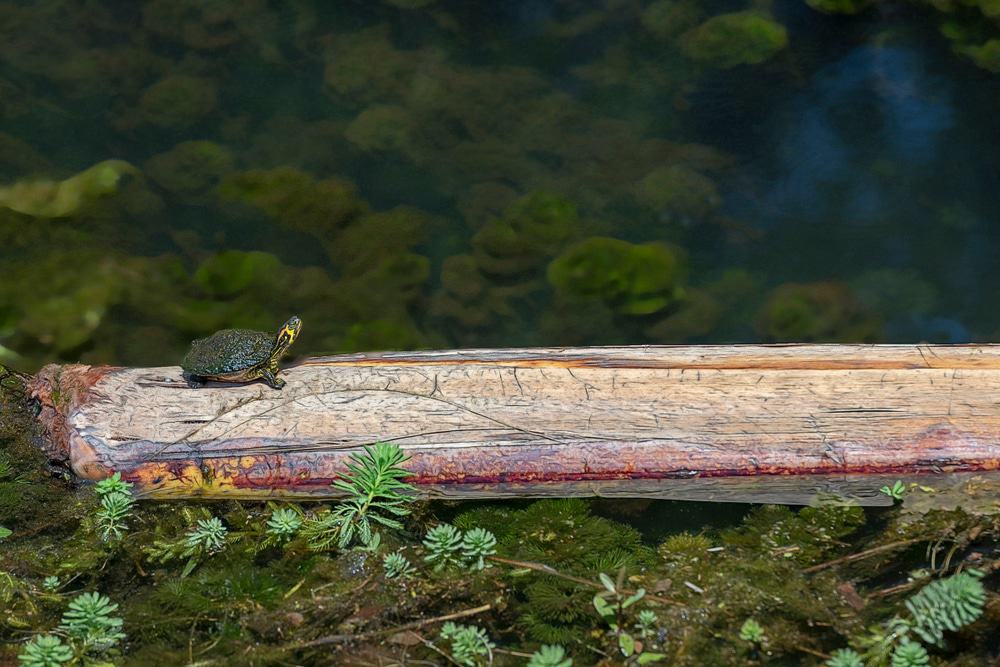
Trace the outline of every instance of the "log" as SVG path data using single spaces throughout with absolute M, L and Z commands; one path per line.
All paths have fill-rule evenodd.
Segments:
M 935 346 L 922 345 L 875 345 L 666 346 L 438 351 L 341 355 L 308 359 L 282 372 L 288 384 L 279 392 L 259 383 L 188 388 L 177 367 L 139 368 L 73 365 L 44 367 L 29 383 L 51 458 L 66 462 L 78 476 L 96 481 L 118 470 L 144 496 L 154 498 L 326 498 L 338 495 L 329 485 L 345 468 L 346 457 L 377 441 L 397 442 L 409 456 L 410 481 L 427 497 L 630 496 L 724 501 L 806 503 L 828 493 L 869 505 L 891 503 L 877 488 L 898 478 L 942 487 L 993 476 L 1000 466 L 1000 345 Z

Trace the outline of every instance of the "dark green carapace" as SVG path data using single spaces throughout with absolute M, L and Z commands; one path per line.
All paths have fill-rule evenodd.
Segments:
M 300 318 L 293 316 L 274 334 L 252 330 L 232 329 L 221 330 L 206 338 L 195 340 L 182 363 L 183 374 L 191 386 L 200 386 L 209 380 L 233 383 L 244 383 L 260 379 L 276 390 L 285 386 L 285 381 L 277 377 L 279 360 L 298 336 L 301 326 Z

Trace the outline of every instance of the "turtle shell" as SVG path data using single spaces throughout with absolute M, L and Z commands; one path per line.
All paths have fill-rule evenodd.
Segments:
M 237 329 L 220 330 L 208 337 L 193 341 L 190 349 L 182 363 L 183 370 L 189 374 L 199 376 L 217 376 L 237 373 L 257 367 L 268 361 L 276 343 L 274 334 L 257 331 Z

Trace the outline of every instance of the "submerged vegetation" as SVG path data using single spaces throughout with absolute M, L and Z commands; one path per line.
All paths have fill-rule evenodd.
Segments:
M 981 664 L 992 658 L 991 628 L 996 622 L 997 525 L 994 516 L 954 510 L 907 511 L 905 506 L 875 511 L 828 503 L 796 510 L 767 505 L 750 510 L 739 525 L 653 537 L 595 512 L 604 506 L 577 499 L 451 508 L 451 523 L 438 523 L 428 507 L 410 500 L 402 476 L 406 460 L 396 445 L 378 444 L 359 454 L 338 484 L 348 497 L 332 506 L 247 506 L 234 501 L 178 511 L 162 504 L 136 503 L 120 536 L 107 529 L 103 499 L 130 491 L 117 477 L 74 493 L 54 492 L 48 507 L 0 517 L 14 528 L 0 559 L 0 629 L 8 650 L 28 666 L 72 664 L 190 664 L 194 658 L 236 665 L 227 656 L 252 654 L 255 661 L 319 664 L 333 656 L 364 655 L 371 661 L 440 660 L 462 665 L 782 665 L 872 666 Z M 375 508 L 394 508 L 379 532 L 359 528 L 363 518 L 375 522 Z M 343 517 L 328 532 L 308 528 L 330 516 Z M 342 537 L 350 524 L 359 544 Z
M 996 0 L 524 1 L 381 0 L 361 3 L 159 0 L 111 4 L 52 1 L 0 5 L 0 363 L 28 372 L 50 362 L 175 365 L 192 340 L 224 328 L 266 329 L 292 311 L 310 323 L 295 351 L 300 354 L 436 347 L 782 341 L 965 341 L 998 337 L 1000 313 L 989 307 L 997 233 L 996 159 L 981 138 L 996 135 L 1000 21 Z M 49 468 L 21 399 L 23 377 L 0 364 L 0 662 L 26 665 L 458 664 L 471 666 L 752 665 L 968 667 L 997 661 L 999 504 L 991 484 L 974 478 L 952 496 L 897 482 L 882 489 L 896 506 L 741 507 L 737 513 L 683 503 L 568 499 L 468 504 L 415 502 L 401 450 L 385 444 L 359 451 L 335 486 L 343 503 L 149 503 L 117 476 L 88 488 Z

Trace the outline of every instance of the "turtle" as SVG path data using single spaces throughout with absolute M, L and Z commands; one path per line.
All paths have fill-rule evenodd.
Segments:
M 276 377 L 279 371 L 278 362 L 298 336 L 302 321 L 296 316 L 292 316 L 281 327 L 276 334 L 242 329 L 228 329 L 218 331 L 208 337 L 193 341 L 190 349 L 182 363 L 183 376 L 192 387 L 199 387 L 209 380 L 232 383 L 245 383 L 260 379 L 274 389 L 280 389 L 286 384 L 283 379 Z

